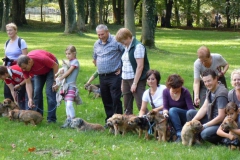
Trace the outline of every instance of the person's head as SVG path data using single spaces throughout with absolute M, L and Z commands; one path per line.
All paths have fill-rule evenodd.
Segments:
M 65 53 L 68 60 L 72 60 L 72 59 L 76 58 L 76 52 L 77 54 L 75 46 L 71 45 L 70 45 L 66 48 Z
M 227 115 L 229 117 L 235 120 L 237 119 L 239 111 L 238 107 L 234 102 L 230 102 L 226 105 L 225 112 Z
M 29 57 L 26 55 L 23 55 L 19 56 L 19 57 L 17 61 L 18 66 L 24 71 L 30 71 L 32 67 L 33 63 L 33 60 Z
M 211 64 L 211 57 L 210 50 L 205 46 L 201 46 L 197 51 L 197 55 L 202 64 L 205 66 L 209 64 Z
M 210 69 L 206 69 L 203 73 L 202 75 L 202 79 L 207 89 L 211 91 L 215 91 L 216 87 L 217 89 L 218 83 L 218 78 L 216 72 Z
M 106 43 L 108 39 L 109 35 L 108 27 L 107 26 L 103 24 L 99 24 L 96 28 L 96 32 L 98 36 L 99 39 L 104 43 Z
M 9 76 L 8 71 L 6 66 L 0 66 L 0 78 L 1 80 L 5 80 L 8 76 L 8 74 Z
M 236 89 L 234 90 L 239 90 L 240 88 L 240 69 L 235 69 L 231 74 L 231 82 L 232 86 Z
M 121 28 L 121 30 L 120 28 L 116 34 L 116 40 L 121 43 L 125 46 L 127 46 L 127 48 L 130 44 L 132 40 L 132 34 L 130 30 L 126 28 Z
M 169 89 L 171 89 L 171 91 L 175 94 L 179 93 L 180 91 L 181 93 L 181 89 L 184 83 L 184 81 L 182 77 L 180 75 L 176 74 L 173 74 L 169 76 L 166 83 L 166 87 Z
M 146 74 L 147 80 L 148 87 L 149 85 L 151 87 L 153 85 L 159 86 L 160 80 L 161 80 L 161 76 L 159 72 L 156 70 L 148 70 Z
M 6 30 L 9 37 L 10 38 L 12 38 L 16 36 L 17 32 L 17 27 L 14 23 L 10 23 L 6 25 Z

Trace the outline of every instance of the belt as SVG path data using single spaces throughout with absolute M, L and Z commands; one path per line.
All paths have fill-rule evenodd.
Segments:
M 99 74 L 99 76 L 110 76 L 115 75 L 116 71 L 114 72 L 107 73 Z

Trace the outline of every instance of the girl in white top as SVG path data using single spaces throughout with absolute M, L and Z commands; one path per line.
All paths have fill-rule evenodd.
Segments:
M 162 111 L 163 107 L 163 90 L 167 87 L 164 85 L 159 84 L 161 77 L 159 72 L 155 70 L 149 70 L 146 75 L 147 75 L 147 83 L 150 88 L 144 92 L 142 99 L 142 103 L 141 108 L 139 114 L 139 116 L 141 116 L 145 115 L 148 111 L 147 106 L 149 102 L 153 110 L 160 112 Z M 150 96 L 151 94 L 151 98 Z M 152 97 L 152 101 L 151 99 Z

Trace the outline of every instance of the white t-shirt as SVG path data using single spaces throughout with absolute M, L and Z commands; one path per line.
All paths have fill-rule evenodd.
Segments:
M 152 95 L 153 104 L 154 104 L 156 108 L 161 107 L 163 104 L 163 91 L 166 87 L 167 86 L 163 85 L 160 84 L 157 88 L 157 89 L 154 95 Z M 151 105 L 151 100 L 149 96 L 149 89 L 147 89 L 144 93 L 142 99 L 142 101 L 147 102 Z

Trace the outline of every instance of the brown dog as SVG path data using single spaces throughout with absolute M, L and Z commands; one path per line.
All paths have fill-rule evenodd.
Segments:
M 103 131 L 105 130 L 103 126 L 99 124 L 96 124 L 87 122 L 84 120 L 80 118 L 74 118 L 73 120 L 72 118 L 71 125 L 70 124 L 71 128 L 77 128 L 79 132 L 80 131 L 88 131 L 92 130 L 97 131 Z
M 16 109 L 20 109 L 18 105 L 10 99 L 9 98 L 5 98 L 7 99 L 4 99 L 3 103 L 4 107 L 5 107 L 9 109 L 8 111 Z
M 8 115 L 8 108 L 6 107 L 1 103 L 0 104 L 0 116 L 7 117 Z
M 237 124 L 232 118 L 228 117 L 226 118 L 225 118 L 221 125 L 221 126 L 224 131 L 229 131 L 229 135 L 230 134 L 235 136 L 238 140 L 240 140 L 240 136 L 236 134 L 233 132 L 232 132 L 228 130 L 233 129 L 238 129 L 238 125 Z M 237 146 L 231 145 L 230 144 L 230 149 L 233 150 L 235 150 Z M 240 147 L 238 145 L 238 147 L 240 151 Z
M 158 140 L 159 142 L 162 141 L 166 142 L 168 138 L 167 137 L 167 120 L 163 115 L 156 111 L 152 110 L 151 111 L 147 113 L 147 118 L 148 118 L 150 122 L 154 122 L 155 126 L 154 124 L 154 136 L 157 140 L 157 134 L 158 136 Z
M 135 115 L 126 115 L 118 114 L 114 114 L 111 118 L 114 127 L 115 135 L 116 137 L 119 133 L 123 133 L 122 134 L 123 137 L 127 131 L 135 131 L 136 133 L 137 129 L 137 124 L 136 126 L 130 125 L 128 125 L 128 122 L 130 118 L 134 116 Z
M 21 110 L 15 109 L 10 111 L 9 112 L 9 119 L 11 120 L 15 120 L 22 121 L 26 124 L 24 125 L 28 125 L 28 123 L 31 123 L 32 125 L 36 125 L 40 123 L 43 119 L 42 115 L 39 112 L 31 110 Z
M 113 122 L 113 121 L 112 117 L 111 117 L 107 119 L 106 126 L 109 127 L 109 133 L 115 133 Z
M 90 85 L 85 85 L 85 89 L 88 90 L 90 96 L 91 91 L 94 95 L 94 99 L 95 98 L 101 97 L 100 88 L 99 89 L 98 85 L 88 84 Z
M 186 145 L 191 146 L 192 146 L 193 142 L 195 142 L 195 134 L 199 133 L 202 129 L 203 127 L 200 121 L 196 120 L 191 120 L 193 121 L 186 122 L 182 129 L 181 134 L 182 144 L 186 146 Z
M 130 126 L 137 126 L 137 127 L 139 131 L 139 138 L 141 138 L 143 132 L 145 132 L 145 136 L 144 138 L 148 140 L 149 138 L 148 130 L 150 127 L 149 123 L 150 123 L 147 119 L 147 118 L 142 117 L 138 117 L 132 116 L 134 117 L 130 117 L 128 123 Z

